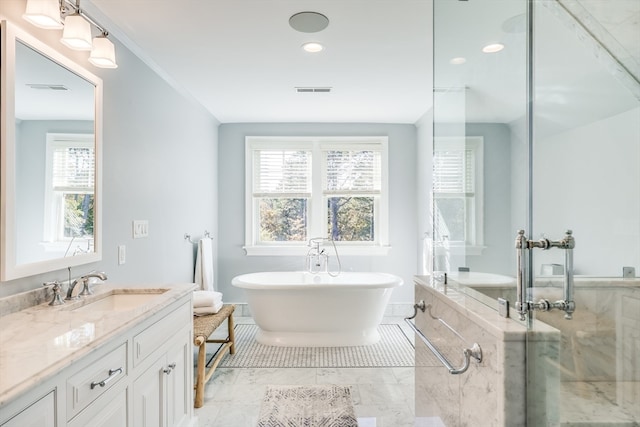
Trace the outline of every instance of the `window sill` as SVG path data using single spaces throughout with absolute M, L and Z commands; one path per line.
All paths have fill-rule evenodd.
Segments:
M 480 245 L 465 245 L 461 244 L 461 245 L 452 244 L 450 247 L 450 253 L 456 255 L 478 256 L 482 255 L 483 252 L 486 246 Z
M 306 256 L 311 247 L 305 245 L 303 246 L 244 246 L 243 248 L 247 256 Z M 348 246 L 337 246 L 338 256 L 387 256 L 392 246 L 360 246 L 350 245 Z M 334 254 L 332 245 L 328 244 L 323 246 L 330 257 Z

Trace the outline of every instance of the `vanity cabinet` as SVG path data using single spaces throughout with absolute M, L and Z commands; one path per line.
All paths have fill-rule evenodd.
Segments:
M 133 425 L 137 427 L 153 427 L 160 426 L 175 427 L 183 425 L 188 418 L 191 408 L 191 399 L 186 399 L 193 394 L 188 392 L 191 383 L 188 365 L 191 361 L 187 352 L 190 351 L 190 340 L 191 332 L 189 328 L 184 328 L 176 336 L 162 355 L 151 363 L 146 370 L 133 381 Z
M 50 366 L 43 369 L 51 373 L 35 383 L 30 389 L 8 401 L 0 401 L 0 427 L 87 427 L 121 427 L 185 427 L 194 425 L 193 406 L 193 390 L 192 309 L 191 292 L 187 292 L 178 298 L 168 301 L 163 308 L 144 310 L 135 322 L 130 322 L 99 344 L 91 341 L 80 357 L 69 357 L 63 368 L 57 370 Z M 119 313 L 110 315 L 124 317 Z
M 57 425 L 55 421 L 55 401 L 54 396 L 55 392 L 51 391 L 51 392 L 30 405 L 6 422 L 1 425 L 1 427 L 54 427 Z

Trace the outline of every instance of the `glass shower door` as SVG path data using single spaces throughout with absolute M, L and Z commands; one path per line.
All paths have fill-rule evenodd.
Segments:
M 573 254 L 573 274 L 575 311 L 569 320 L 561 310 L 531 311 L 527 339 L 527 426 L 583 426 L 636 425 L 640 423 L 640 215 L 640 68 L 640 30 L 637 25 L 640 2 L 606 1 L 532 1 L 533 18 L 531 70 L 531 212 L 528 239 L 560 240 L 571 229 L 576 242 Z M 564 249 L 531 249 L 527 277 L 529 285 L 528 301 L 554 301 L 563 300 L 565 264 Z

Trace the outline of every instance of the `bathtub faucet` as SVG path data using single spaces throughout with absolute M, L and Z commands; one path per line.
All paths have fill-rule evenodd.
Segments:
M 322 238 L 311 238 L 308 245 L 310 248 L 306 257 L 306 270 L 312 274 L 316 274 L 322 271 L 327 271 L 328 261 L 328 256 L 325 252 L 320 246 L 324 239 Z

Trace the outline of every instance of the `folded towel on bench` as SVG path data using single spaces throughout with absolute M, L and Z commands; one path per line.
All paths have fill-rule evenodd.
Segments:
M 222 308 L 223 304 L 221 300 L 219 303 L 212 306 L 202 307 L 194 307 L 194 315 L 199 316 L 214 314 L 218 313 L 218 312 Z
M 193 304 L 194 308 L 203 307 L 213 307 L 222 304 L 222 293 L 213 291 L 194 291 L 193 296 Z

